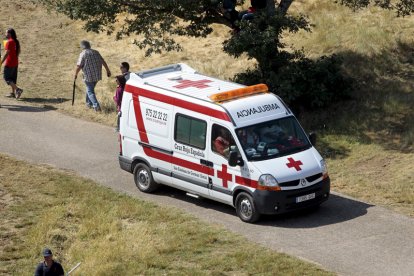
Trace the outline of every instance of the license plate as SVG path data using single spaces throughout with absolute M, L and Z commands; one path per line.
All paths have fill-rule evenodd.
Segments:
M 296 197 L 296 203 L 299 203 L 305 201 L 310 200 L 315 198 L 315 193 L 311 193 L 311 194 L 304 195 L 299 197 Z

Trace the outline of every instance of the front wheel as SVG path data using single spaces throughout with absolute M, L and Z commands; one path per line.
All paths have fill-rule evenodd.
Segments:
M 241 220 L 245 222 L 252 223 L 256 222 L 260 217 L 260 215 L 257 211 L 255 206 L 254 201 L 251 195 L 247 193 L 243 192 L 242 192 L 236 196 L 236 210 L 237 214 Z
M 151 171 L 148 166 L 142 163 L 140 163 L 135 167 L 134 172 L 134 180 L 136 185 L 139 190 L 146 193 L 150 193 L 155 191 L 157 189 L 159 185 L 153 179 Z

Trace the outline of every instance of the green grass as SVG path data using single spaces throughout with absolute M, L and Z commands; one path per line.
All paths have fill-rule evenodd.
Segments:
M 1 227 L 0 248 L 0 275 L 33 275 L 35 266 L 41 259 L 41 249 L 48 245 L 67 271 L 77 263 L 82 262 L 81 266 L 75 275 L 248 275 L 332 275 L 316 266 L 286 255 L 273 252 L 237 236 L 218 226 L 206 224 L 191 216 L 170 208 L 165 208 L 121 194 L 116 193 L 93 182 L 46 166 L 35 166 L 0 154 L 0 202 L 1 210 L 0 223 Z

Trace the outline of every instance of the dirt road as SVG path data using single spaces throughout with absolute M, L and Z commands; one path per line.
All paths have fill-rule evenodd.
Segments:
M 0 152 L 24 160 L 36 163 L 45 163 L 60 168 L 74 171 L 78 174 L 92 179 L 101 184 L 137 197 L 156 202 L 160 205 L 181 209 L 209 223 L 218 224 L 253 241 L 280 252 L 284 252 L 319 264 L 325 268 L 341 275 L 414 275 L 414 219 L 394 213 L 386 209 L 361 202 L 335 194 L 315 212 L 279 217 L 266 217 L 258 224 L 254 225 L 241 222 L 231 207 L 207 200 L 198 200 L 188 197 L 184 193 L 167 187 L 154 195 L 141 194 L 134 185 L 132 175 L 120 170 L 117 158 L 118 148 L 117 135 L 112 128 L 72 118 L 57 112 L 28 106 L 23 103 L 12 100 L 1 99 L 0 118 Z

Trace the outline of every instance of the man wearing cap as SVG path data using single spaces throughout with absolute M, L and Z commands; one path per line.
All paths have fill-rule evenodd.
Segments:
M 44 261 L 40 263 L 37 267 L 35 272 L 35 276 L 64 276 L 64 272 L 63 268 L 60 263 L 57 262 L 53 260 L 53 256 L 52 252 L 49 248 L 45 248 L 43 251 Z

